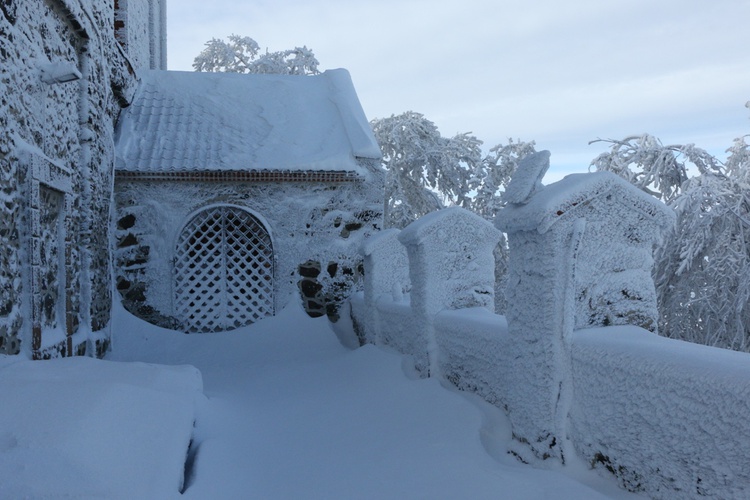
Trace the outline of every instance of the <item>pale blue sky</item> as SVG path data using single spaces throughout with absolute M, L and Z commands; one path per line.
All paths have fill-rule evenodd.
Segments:
M 750 98 L 750 0 L 464 0 L 460 2 L 444 0 L 359 0 L 303 1 L 169 0 L 168 7 L 169 69 L 190 71 L 192 60 L 211 37 L 223 38 L 232 33 L 251 36 L 263 47 L 273 51 L 305 45 L 313 49 L 323 69 L 343 67 L 349 70 L 369 119 L 414 110 L 436 123 L 444 136 L 472 131 L 488 148 L 510 137 L 537 141 L 537 148 L 552 151 L 550 181 L 570 171 L 585 171 L 590 161 L 606 147 L 587 143 L 595 138 L 617 138 L 649 131 L 667 143 L 693 143 L 721 156 L 734 137 L 750 133 L 750 111 L 743 106 Z

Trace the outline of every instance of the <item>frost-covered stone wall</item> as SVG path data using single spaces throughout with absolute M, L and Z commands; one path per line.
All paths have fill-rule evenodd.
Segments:
M 368 241 L 362 250 L 365 256 L 365 291 L 361 300 L 355 299 L 352 306 L 358 337 L 367 342 L 388 345 L 403 353 L 413 357 L 416 370 L 426 376 L 438 369 L 439 361 L 435 316 L 439 311 L 460 309 L 494 312 L 494 249 L 501 235 L 489 222 L 457 206 L 431 213 L 414 222 L 401 231 L 390 230 Z
M 114 24 L 116 38 L 126 50 L 133 65 L 137 70 L 144 69 L 167 69 L 166 48 L 166 0 L 115 0 L 115 15 Z
M 276 310 L 280 310 L 291 300 L 300 300 L 312 316 L 327 314 L 333 320 L 337 319 L 337 304 L 361 287 L 361 260 L 358 250 L 364 239 L 380 228 L 382 209 L 380 182 L 353 181 L 329 184 L 314 182 L 210 182 L 136 181 L 118 180 L 116 186 L 117 219 L 115 232 L 117 269 L 116 274 L 117 288 L 122 296 L 125 307 L 135 314 L 156 324 L 182 328 L 174 309 L 174 259 L 178 235 L 192 215 L 207 207 L 226 205 L 246 210 L 263 223 L 272 241 L 274 258 L 273 285 Z
M 511 414 L 515 434 L 539 457 L 557 456 L 564 459 L 566 415 L 571 396 L 570 377 L 570 336 L 574 330 L 593 326 L 636 325 L 655 331 L 658 316 L 654 286 L 651 276 L 651 252 L 662 230 L 674 222 L 674 214 L 661 203 L 611 173 L 574 174 L 550 186 L 535 185 L 535 189 L 514 189 L 515 177 L 509 186 L 509 192 L 524 191 L 529 195 L 508 204 L 497 218 L 497 226 L 508 233 L 510 256 L 506 298 L 508 302 L 507 317 L 512 343 L 515 384 L 538 387 L 532 394 L 509 393 L 509 406 L 521 410 Z M 520 177 L 518 181 L 528 188 L 531 183 Z
M 125 56 L 113 36 L 114 11 L 111 4 L 78 0 L 30 1 L 0 3 L 0 53 L 3 61 L 0 88 L 0 270 L 0 353 L 26 352 L 29 356 L 44 357 L 82 352 L 90 339 L 102 349 L 107 344 L 111 297 L 111 275 L 108 226 L 112 193 L 114 121 L 121 106 L 127 104 L 135 83 Z
M 614 474 L 625 488 L 646 493 L 650 498 L 681 499 L 687 498 L 738 499 L 750 497 L 750 419 L 750 355 L 661 337 L 636 327 L 611 327 L 575 331 L 572 340 L 572 357 L 573 403 L 570 413 L 569 436 L 577 451 L 591 466 Z
M 420 374 L 443 378 L 462 390 L 473 392 L 509 413 L 515 443 L 508 451 L 527 462 L 553 458 L 567 463 L 573 454 L 583 458 L 591 467 L 615 476 L 624 488 L 655 498 L 747 498 L 750 491 L 750 461 L 746 449 L 750 434 L 746 416 L 750 410 L 750 355 L 663 338 L 643 328 L 653 328 L 654 297 L 648 271 L 652 262 L 648 250 L 661 229 L 673 219 L 662 204 L 606 175 L 573 176 L 560 184 L 527 190 L 533 200 L 524 197 L 500 219 L 500 225 L 510 230 L 511 253 L 507 319 L 480 307 L 456 308 L 448 290 L 459 290 L 455 283 L 472 284 L 476 277 L 459 260 L 427 259 L 447 265 L 428 286 L 432 297 L 444 297 L 426 314 L 414 297 L 428 280 L 419 278 L 425 255 L 449 252 L 451 247 L 435 240 L 409 252 L 410 293 L 403 293 L 405 270 L 392 268 L 404 262 L 403 251 L 393 243 L 406 240 L 398 231 L 388 231 L 365 244 L 365 292 L 351 297 L 352 322 L 360 341 L 386 345 L 408 356 Z M 472 271 L 491 276 L 493 266 L 482 264 Z M 466 255 L 474 253 L 476 240 L 467 238 Z M 462 225 L 456 224 L 451 238 L 460 242 Z

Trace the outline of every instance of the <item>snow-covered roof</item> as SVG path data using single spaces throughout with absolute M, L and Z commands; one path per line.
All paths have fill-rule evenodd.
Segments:
M 615 201 L 635 208 L 657 220 L 660 225 L 673 224 L 675 217 L 675 213 L 660 201 L 637 188 L 612 172 L 598 172 L 568 175 L 558 182 L 551 184 L 536 192 L 526 204 L 509 204 L 496 216 L 495 225 L 504 232 L 536 229 L 541 233 L 546 232 L 567 213 L 580 204 L 604 194 L 613 193 Z
M 142 80 L 133 104 L 122 113 L 118 125 L 116 143 L 116 169 L 120 171 L 149 173 L 211 171 L 339 171 L 362 172 L 356 158 L 380 158 L 380 151 L 358 99 L 348 72 L 338 68 L 315 76 L 277 75 L 257 75 L 164 71 L 145 71 L 140 75 Z

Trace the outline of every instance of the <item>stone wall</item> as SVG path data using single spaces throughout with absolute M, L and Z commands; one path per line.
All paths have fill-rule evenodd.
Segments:
M 114 20 L 115 36 L 126 50 L 133 65 L 137 70 L 144 69 L 166 69 L 166 0 L 115 0 L 115 16 Z
M 33 0 L 22 2 L 3 2 L 0 17 L 0 52 L 3 62 L 0 84 L 0 284 L 0 353 L 25 352 L 34 358 L 81 353 L 89 341 L 101 349 L 107 344 L 111 297 L 111 274 L 108 229 L 112 191 L 114 119 L 133 91 L 135 83 L 125 56 L 112 35 L 114 13 L 112 5 L 80 0 Z
M 579 323 L 575 293 L 605 279 L 620 292 L 621 274 L 640 270 L 651 262 L 638 250 L 648 246 L 668 215 L 656 201 L 646 198 L 646 206 L 640 206 L 638 193 L 627 206 L 609 210 L 606 190 L 588 207 L 576 197 L 570 204 L 572 219 L 540 233 L 527 212 L 513 220 L 529 229 L 512 233 L 507 320 L 483 307 L 462 308 L 465 287 L 482 275 L 493 276 L 492 265 L 481 257 L 491 255 L 491 248 L 469 238 L 463 259 L 451 258 L 466 224 L 451 224 L 453 245 L 426 238 L 408 252 L 412 291 L 403 295 L 404 269 L 394 270 L 388 264 L 403 262 L 403 250 L 393 244 L 399 240 L 416 242 L 391 231 L 373 238 L 365 246 L 366 290 L 351 297 L 352 323 L 357 330 L 341 337 L 384 345 L 405 355 L 421 376 L 438 377 L 464 391 L 473 392 L 509 414 L 514 439 L 507 450 L 524 462 L 537 464 L 549 459 L 570 464 L 572 455 L 615 479 L 625 488 L 653 498 L 747 498 L 750 491 L 750 458 L 747 453 L 750 430 L 747 415 L 750 410 L 750 355 L 664 338 L 635 325 L 574 329 L 577 323 L 589 327 L 589 312 L 593 310 L 598 318 L 641 323 L 650 286 L 640 277 L 628 281 L 628 291 L 641 298 L 630 307 L 612 308 L 613 303 L 628 304 L 619 297 L 611 304 L 593 302 Z M 426 279 L 419 277 L 424 261 L 447 265 Z M 562 217 L 568 208 L 555 206 L 550 213 Z M 447 252 L 445 260 L 424 257 Z M 474 253 L 476 267 L 464 265 Z M 617 316 L 617 311 L 636 311 Z
M 117 288 L 127 309 L 143 319 L 165 327 L 178 328 L 180 323 L 173 313 L 173 260 L 177 238 L 183 227 L 194 214 L 208 207 L 226 205 L 245 209 L 258 218 L 270 234 L 274 253 L 274 290 L 276 310 L 280 310 L 291 300 L 299 300 L 311 316 L 327 315 L 334 321 L 338 316 L 338 305 L 354 291 L 361 289 L 362 268 L 358 250 L 364 238 L 380 229 L 382 205 L 378 185 L 362 181 L 334 184 L 289 182 L 285 183 L 209 183 L 162 181 L 132 181 L 118 180 L 116 186 L 116 278 Z

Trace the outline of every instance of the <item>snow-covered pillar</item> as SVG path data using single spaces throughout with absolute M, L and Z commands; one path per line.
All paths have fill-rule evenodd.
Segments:
M 365 240 L 362 248 L 364 271 L 364 298 L 366 314 L 366 324 L 361 326 L 364 330 L 365 338 L 368 342 L 379 343 L 380 322 L 376 304 L 379 299 L 384 296 L 397 302 L 402 300 L 409 287 L 409 264 L 406 249 L 398 239 L 399 229 L 392 228 L 383 231 Z
M 549 166 L 550 152 L 543 151 L 528 156 L 522 160 L 502 198 L 508 205 L 497 215 L 496 226 L 507 233 L 510 253 L 506 291 L 508 331 L 510 335 L 511 385 L 507 392 L 506 404 L 516 440 L 528 445 L 536 456 L 544 459 L 552 457 L 563 458 L 564 425 L 560 419 L 560 405 L 565 403 L 569 387 L 566 367 L 570 364 L 566 339 L 574 324 L 573 294 L 576 252 L 586 221 L 578 221 L 578 231 L 548 231 L 540 229 L 539 214 L 544 212 L 543 203 L 550 191 L 540 183 Z
M 459 207 L 452 207 L 427 214 L 401 231 L 398 238 L 407 249 L 411 285 L 411 305 L 424 336 L 424 353 L 415 353 L 415 359 L 419 365 L 420 354 L 426 358 L 429 376 L 437 373 L 438 355 L 433 326 L 434 316 L 442 310 L 481 307 L 494 313 L 494 249 L 502 235 L 487 221 L 475 214 Z
M 506 293 L 513 382 L 506 401 L 515 437 L 541 458 L 557 457 L 564 460 L 566 454 L 573 453 L 567 438 L 567 418 L 572 403 L 573 385 L 571 370 L 571 337 L 574 329 L 620 324 L 633 324 L 654 329 L 657 318 L 655 293 L 650 273 L 652 263 L 650 251 L 660 228 L 667 227 L 675 217 L 663 204 L 609 172 L 571 175 L 545 188 L 540 182 L 549 165 L 549 152 L 545 151 L 528 156 L 521 162 L 503 197 L 508 204 L 496 218 L 496 225 L 507 233 L 510 251 Z

